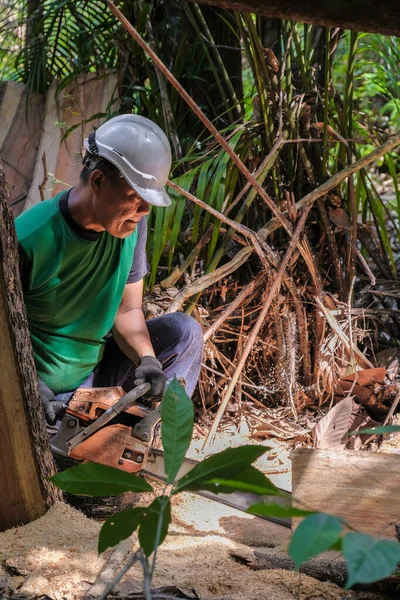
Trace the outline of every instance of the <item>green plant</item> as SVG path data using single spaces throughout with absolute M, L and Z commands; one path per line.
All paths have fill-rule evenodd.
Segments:
M 135 508 L 124 510 L 108 518 L 102 527 L 99 538 L 98 548 L 100 553 L 128 537 L 138 529 L 138 536 L 141 548 L 137 556 L 143 566 L 145 579 L 145 588 L 149 588 L 154 570 L 158 547 L 166 537 L 171 519 L 171 497 L 180 492 L 187 491 L 207 490 L 216 493 L 229 493 L 239 490 L 249 490 L 256 494 L 283 495 L 268 479 L 251 464 L 268 449 L 262 446 L 248 446 L 228 449 L 207 459 L 195 467 L 183 477 L 175 481 L 191 440 L 192 435 L 194 412 L 192 402 L 178 382 L 174 379 L 169 385 L 162 401 L 162 439 L 165 455 L 165 469 L 167 478 L 163 492 L 147 508 Z M 70 493 L 97 496 L 122 493 L 126 491 L 139 492 L 153 492 L 152 486 L 143 479 L 112 468 L 87 462 L 55 475 L 52 479 L 61 489 Z M 147 561 L 152 554 L 152 565 Z
M 156 562 L 157 550 L 166 537 L 171 520 L 171 498 L 180 492 L 189 491 L 210 491 L 216 494 L 240 491 L 269 496 L 286 496 L 267 477 L 251 465 L 269 448 L 255 445 L 227 449 L 206 459 L 197 465 L 183 477 L 177 478 L 192 436 L 194 412 L 192 402 L 178 382 L 174 379 L 169 385 L 162 401 L 162 440 L 164 449 L 166 478 L 164 490 L 149 506 L 126 509 L 108 518 L 101 528 L 98 544 L 99 553 L 117 544 L 137 530 L 140 548 L 133 559 L 140 561 L 143 567 L 146 598 L 151 598 L 151 582 Z M 303 562 L 329 549 L 342 549 L 348 570 L 347 588 L 359 583 L 370 583 L 391 575 L 400 559 L 400 545 L 387 540 L 381 540 L 361 533 L 351 532 L 343 535 L 344 521 L 334 516 L 294 507 L 259 503 L 250 507 L 249 513 L 277 517 L 305 517 L 294 533 L 288 551 L 298 570 Z M 152 486 L 142 478 L 108 467 L 91 463 L 86 463 L 69 469 L 52 477 L 52 481 L 67 492 L 92 496 L 102 496 L 130 491 L 140 493 L 153 491 Z M 151 565 L 148 559 L 152 556 Z

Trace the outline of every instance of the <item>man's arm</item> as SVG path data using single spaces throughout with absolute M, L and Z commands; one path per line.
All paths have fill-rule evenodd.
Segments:
M 128 283 L 125 287 L 121 303 L 113 327 L 113 336 L 119 347 L 131 360 L 137 364 L 143 356 L 155 356 L 146 324 L 142 308 L 143 286 L 143 279 L 134 283 Z
M 162 365 L 155 356 L 154 351 L 144 317 L 142 306 L 143 280 L 133 283 L 126 284 L 120 307 L 116 317 L 113 329 L 113 335 L 115 340 L 122 351 L 136 364 L 140 363 L 135 372 L 135 384 L 138 385 L 142 383 L 147 382 L 151 384 L 150 394 L 154 400 L 161 399 L 166 382 L 166 378 L 162 370 Z

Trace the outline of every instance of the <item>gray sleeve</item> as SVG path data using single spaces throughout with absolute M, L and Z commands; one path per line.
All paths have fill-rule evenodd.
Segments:
M 138 237 L 134 252 L 132 267 L 128 277 L 127 284 L 131 283 L 135 283 L 139 281 L 149 273 L 149 265 L 147 259 L 146 252 L 147 230 L 147 221 L 144 216 L 138 223 Z

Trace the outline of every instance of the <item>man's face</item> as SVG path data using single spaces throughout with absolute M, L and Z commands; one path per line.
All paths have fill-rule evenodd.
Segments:
M 115 185 L 105 176 L 95 195 L 95 211 L 96 219 L 100 225 L 114 237 L 125 238 L 132 234 L 141 218 L 149 213 L 149 204 L 140 197 L 129 185 L 122 177 Z

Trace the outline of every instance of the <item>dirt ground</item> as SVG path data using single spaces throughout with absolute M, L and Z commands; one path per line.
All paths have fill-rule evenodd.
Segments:
M 159 552 L 153 586 L 175 585 L 188 592 L 194 590 L 201 600 L 221 599 L 242 600 L 339 600 L 346 598 L 379 598 L 374 595 L 355 596 L 330 583 L 323 583 L 302 575 L 300 581 L 298 574 L 284 571 L 255 571 L 234 561 L 230 555 L 230 550 L 249 546 L 258 548 L 275 546 L 281 549 L 286 547 L 290 534 L 289 530 L 186 492 L 174 502 L 172 524 L 168 537 Z M 42 518 L 30 524 L 0 534 L 0 598 L 45 596 L 52 600 L 81 600 L 111 556 L 111 549 L 99 557 L 97 553 L 97 539 L 101 524 L 85 516 L 79 511 L 64 503 L 58 503 Z M 122 598 L 140 589 L 141 573 L 139 566 L 134 566 L 116 590 Z M 142 502 L 150 500 L 149 494 Z M 18 595 L 12 597 L 11 590 Z
M 159 551 L 153 586 L 157 587 L 174 585 L 189 593 L 195 592 L 201 600 L 351 600 L 381 600 L 385 597 L 366 593 L 345 592 L 338 586 L 292 572 L 280 570 L 253 570 L 232 558 L 231 552 L 238 550 L 248 554 L 251 548 L 285 551 L 291 534 L 290 530 L 193 494 L 185 493 L 173 498 L 173 514 L 168 536 Z M 97 553 L 97 540 L 101 526 L 100 517 L 106 518 L 115 505 L 97 504 L 85 508 L 87 514 L 96 515 L 96 520 L 87 517 L 79 510 L 66 503 L 57 503 L 45 516 L 30 524 L 0 533 L 0 600 L 11 598 L 21 600 L 39 597 L 48 600 L 82 600 L 108 562 L 113 551 L 109 550 L 99 557 Z M 290 448 L 278 440 L 269 440 L 262 442 L 270 448 L 258 461 L 257 466 L 273 480 L 276 485 L 289 491 L 291 482 Z M 217 441 L 208 453 L 251 442 L 248 431 L 243 428 L 227 427 L 219 435 Z M 142 573 L 139 565 L 134 565 L 114 591 L 117 597 L 128 598 L 130 594 L 141 590 Z M 125 495 L 123 504 L 149 505 L 153 498 L 153 494 L 143 494 L 139 497 Z M 198 460 L 204 457 L 203 441 L 195 437 L 187 455 Z M 82 498 L 73 497 L 74 506 L 84 508 Z

